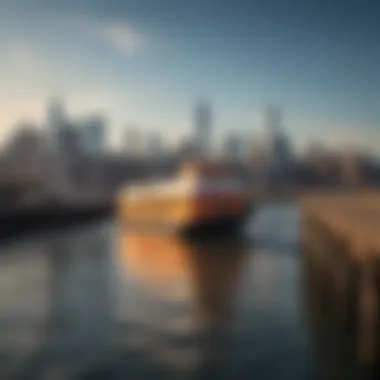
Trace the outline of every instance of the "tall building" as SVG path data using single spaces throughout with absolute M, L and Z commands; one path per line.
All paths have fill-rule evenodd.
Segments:
M 4 153 L 4 156 L 6 160 L 9 174 L 14 177 L 20 179 L 29 179 L 33 180 L 42 175 L 43 163 L 43 157 L 44 149 L 43 149 L 41 136 L 34 124 L 22 122 L 15 126 L 16 131 L 8 143 Z
M 163 142 L 161 134 L 157 132 L 153 132 L 147 139 L 147 143 L 146 145 L 147 153 L 148 155 L 153 158 L 157 158 L 161 156 L 163 153 Z
M 280 131 L 281 127 L 282 119 L 281 110 L 279 106 L 271 104 L 269 104 L 264 107 L 262 115 L 262 120 L 263 128 L 266 134 L 269 138 L 273 137 Z
M 130 127 L 125 130 L 123 139 L 124 141 L 124 145 L 123 145 L 125 153 L 130 156 L 140 156 L 143 154 L 144 148 L 144 138 L 143 134 L 138 128 L 134 127 Z
M 47 117 L 48 125 L 52 128 L 58 128 L 62 126 L 67 120 L 65 105 L 63 100 L 59 98 L 52 98 L 49 102 L 47 108 Z
M 91 154 L 100 154 L 104 151 L 106 136 L 106 119 L 102 115 L 98 115 L 94 114 L 87 118 L 83 126 L 83 134 L 82 134 L 85 151 Z
M 2 165 L 1 180 L 11 185 L 9 197 L 9 201 L 32 203 L 42 201 L 46 185 L 51 180 L 46 174 L 46 169 L 51 160 L 47 156 L 46 145 L 44 142 L 43 135 L 37 130 L 37 126 L 27 122 L 21 122 L 14 126 L 15 132 L 7 142 L 6 146 L 1 155 Z
M 226 135 L 222 145 L 222 156 L 229 161 L 235 162 L 240 160 L 242 158 L 242 154 L 243 146 L 242 140 L 237 134 L 229 133 L 230 134 Z
M 281 110 L 279 106 L 275 105 L 268 105 L 264 108 L 263 113 L 262 124 L 266 138 L 266 144 L 268 168 L 268 174 L 269 178 L 272 183 L 281 183 L 290 182 L 292 175 L 292 152 L 289 140 L 283 131 Z
M 195 140 L 197 141 L 197 145 L 199 150 L 199 154 L 203 157 L 210 155 L 211 145 L 211 132 L 212 125 L 211 106 L 209 103 L 202 101 L 197 104 L 195 108 L 194 117 Z
M 63 150 L 63 152 L 67 159 L 71 161 L 75 158 L 81 155 L 82 151 L 82 137 L 80 131 L 76 125 L 68 125 L 61 131 L 60 138 L 60 145 Z
M 268 159 L 267 148 L 265 144 L 259 139 L 255 138 L 255 139 L 251 140 L 250 152 L 249 153 L 249 158 L 252 177 L 255 184 L 259 189 L 265 187 L 266 182 L 267 178 L 268 166 Z
M 57 150 L 61 150 L 61 137 L 64 129 L 67 127 L 68 121 L 64 101 L 58 98 L 54 98 L 49 101 L 47 108 L 47 114 L 46 114 L 49 138 L 50 145 L 53 149 Z
M 46 176 L 50 179 L 46 190 L 52 197 L 56 197 L 60 199 L 69 199 L 77 196 L 81 191 L 77 178 L 84 175 L 78 175 L 78 168 L 80 168 L 83 155 L 83 131 L 78 127 L 78 123 L 73 122 L 67 115 L 64 103 L 62 100 L 55 98 L 50 101 L 47 108 L 47 114 L 48 138 L 50 150 L 49 153 L 49 159 L 47 163 Z

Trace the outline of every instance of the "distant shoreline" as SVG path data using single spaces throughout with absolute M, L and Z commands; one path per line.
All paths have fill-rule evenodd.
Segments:
M 68 204 L 54 205 L 40 205 L 35 207 L 12 209 L 0 214 L 0 239 L 6 239 L 17 235 L 42 229 L 58 228 L 85 221 L 96 218 L 104 217 L 113 214 L 114 210 L 114 202 L 102 202 L 100 203 L 85 205 L 72 205 Z

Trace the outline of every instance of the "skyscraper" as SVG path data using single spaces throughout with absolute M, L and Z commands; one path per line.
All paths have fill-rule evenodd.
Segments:
M 238 135 L 233 133 L 230 133 L 225 136 L 224 142 L 223 140 L 222 153 L 223 157 L 229 161 L 234 162 L 235 162 L 239 161 L 242 157 L 242 151 L 243 147 L 242 145 L 242 141 Z
M 50 192 L 55 196 L 70 196 L 75 193 L 72 181 L 73 168 L 75 168 L 78 155 L 80 151 L 80 138 L 79 131 L 73 123 L 67 116 L 64 101 L 58 98 L 54 98 L 49 101 L 47 112 L 48 139 L 51 150 L 49 155 L 48 166 L 46 173 L 49 178 L 49 187 L 48 192 Z
M 103 152 L 105 144 L 106 134 L 106 119 L 101 115 L 95 114 L 88 117 L 83 126 L 83 141 L 85 149 L 88 153 L 95 154 L 99 154 Z
M 262 123 L 265 135 L 266 135 L 267 155 L 269 176 L 274 183 L 282 183 L 286 182 L 290 179 L 292 162 L 290 142 L 283 131 L 281 110 L 279 106 L 270 104 L 266 106 L 263 111 Z
M 276 134 L 280 131 L 281 127 L 282 119 L 281 110 L 279 106 L 271 104 L 264 106 L 262 117 L 262 120 L 263 128 L 266 134 L 271 138 L 275 137 Z
M 67 119 L 66 114 L 65 105 L 62 99 L 58 98 L 52 98 L 49 102 L 47 108 L 47 117 L 48 125 L 53 128 L 54 127 L 58 128 L 57 127 L 61 126 L 65 123 Z
M 198 147 L 199 153 L 202 157 L 208 156 L 210 154 L 211 144 L 211 126 L 212 122 L 211 117 L 211 105 L 204 101 L 197 103 L 195 110 L 194 117 L 195 137 L 196 143 Z
M 138 128 L 134 127 L 129 127 L 125 130 L 123 140 L 124 138 L 124 150 L 127 155 L 134 156 L 138 156 L 142 155 L 144 146 L 144 137 L 142 133 Z
M 67 127 L 68 121 L 64 101 L 58 98 L 52 98 L 49 102 L 47 108 L 47 114 L 46 114 L 48 130 L 49 130 L 48 135 L 49 133 L 50 139 L 49 137 L 51 147 L 56 150 L 61 150 L 62 148 L 61 144 L 62 136 L 66 127 Z
M 34 180 L 42 174 L 42 170 L 44 163 L 44 147 L 42 143 L 42 138 L 41 134 L 37 132 L 36 126 L 28 122 L 22 122 L 15 125 L 15 132 L 11 139 L 7 143 L 3 156 L 7 164 L 7 168 L 12 177 L 17 178 L 22 180 L 28 178 Z
M 153 158 L 158 158 L 163 152 L 163 143 L 161 134 L 157 132 L 154 132 L 148 137 L 146 146 L 148 155 Z

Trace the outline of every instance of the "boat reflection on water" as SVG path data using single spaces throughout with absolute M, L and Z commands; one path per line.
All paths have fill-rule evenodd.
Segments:
M 139 289 L 144 288 L 146 303 L 143 307 L 144 311 L 137 318 L 150 326 L 151 336 L 146 345 L 153 358 L 171 370 L 187 370 L 201 377 L 214 375 L 222 369 L 223 358 L 228 346 L 228 327 L 233 315 L 235 295 L 241 274 L 245 256 L 244 243 L 241 239 L 233 239 L 213 241 L 196 240 L 188 241 L 176 239 L 172 236 L 154 236 L 121 234 L 121 259 L 127 278 L 133 277 L 138 284 Z M 147 332 L 147 325 L 141 329 Z

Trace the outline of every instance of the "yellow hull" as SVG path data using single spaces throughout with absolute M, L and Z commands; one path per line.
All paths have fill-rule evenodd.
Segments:
M 249 203 L 247 187 L 238 180 L 230 173 L 226 172 L 223 167 L 219 165 L 203 166 L 185 165 L 177 178 L 169 181 L 160 181 L 142 185 L 133 186 L 122 192 L 119 198 L 119 210 L 121 219 L 129 225 L 146 226 L 163 226 L 178 230 L 189 228 L 200 225 L 210 225 L 224 221 L 239 221 L 246 216 Z
M 170 197 L 162 199 L 146 198 L 139 200 L 135 200 L 121 199 L 119 205 L 119 211 L 122 219 L 131 225 L 144 225 L 169 226 L 175 229 L 180 229 L 197 225 L 206 224 L 228 219 L 239 219 L 246 215 L 248 204 L 248 199 L 243 196 L 227 196 L 186 196 Z

